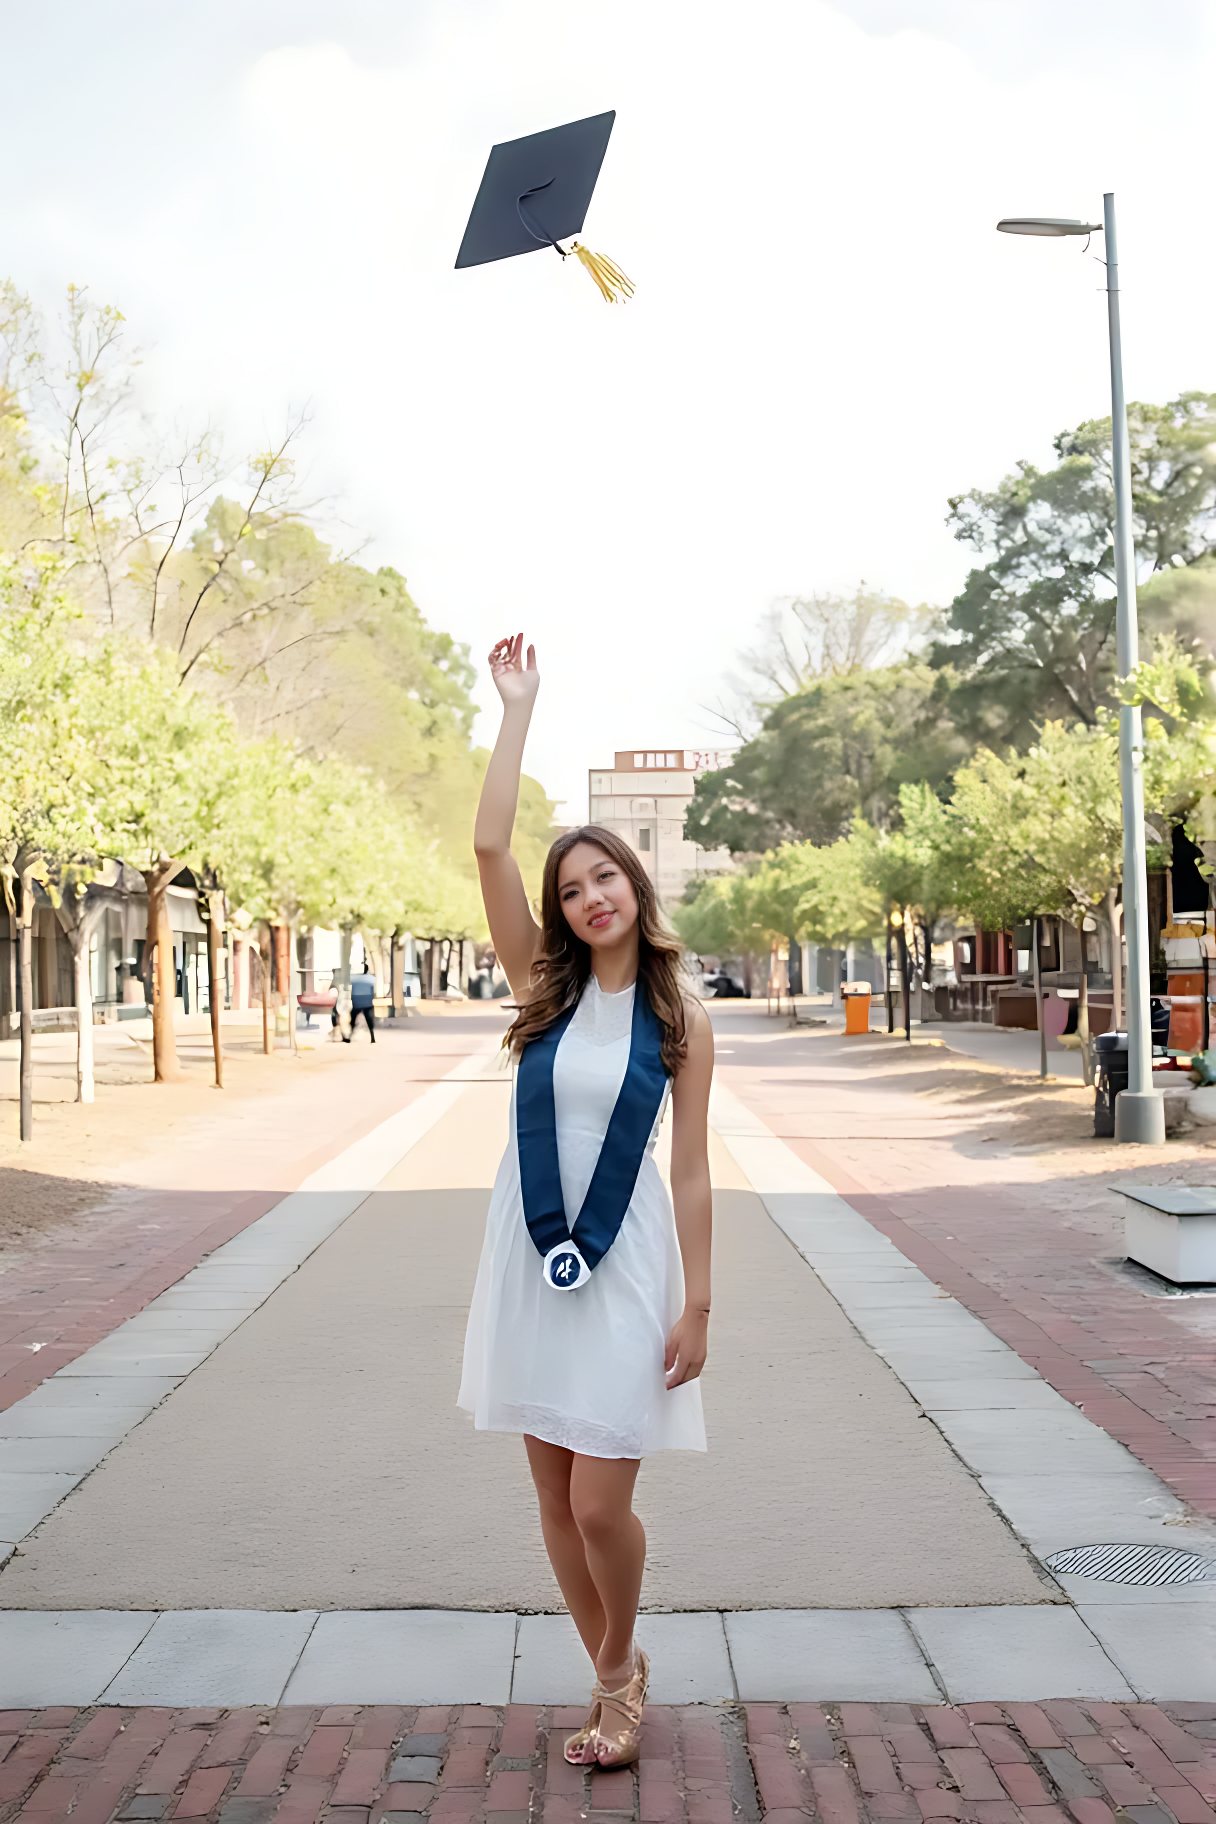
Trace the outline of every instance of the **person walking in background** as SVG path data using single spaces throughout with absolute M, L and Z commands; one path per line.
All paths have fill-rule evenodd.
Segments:
M 534 653 L 519 637 L 496 645 L 489 665 L 504 706 L 501 729 L 484 779 L 474 839 L 489 929 L 519 1009 L 506 1041 L 516 1062 L 510 1141 L 496 1179 L 467 1331 L 459 1402 L 480 1429 L 522 1433 L 538 1497 L 543 1538 L 559 1587 L 596 1671 L 587 1723 L 564 1744 L 568 1762 L 613 1767 L 636 1761 L 650 1666 L 633 1639 L 647 1544 L 631 1502 L 642 1456 L 659 1451 L 707 1447 L 698 1378 L 706 1358 L 710 1292 L 711 1195 L 706 1128 L 714 1043 L 709 1017 L 683 981 L 679 942 L 664 921 L 640 858 L 623 838 L 597 825 L 567 831 L 548 850 L 538 928 L 510 847 L 525 739 L 539 682 Z M 652 1153 L 669 1094 L 674 1112 L 669 1198 Z
M 344 1035 L 344 1042 L 350 1043 L 358 1016 L 363 1016 L 371 1041 L 375 1044 L 374 1013 L 374 1003 L 376 991 L 376 978 L 370 971 L 370 961 L 365 961 L 363 973 L 352 977 L 351 986 L 351 1002 L 350 1031 Z

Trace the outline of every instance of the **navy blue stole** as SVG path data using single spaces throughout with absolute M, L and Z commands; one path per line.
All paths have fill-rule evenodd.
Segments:
M 571 1007 L 552 1026 L 525 1046 L 518 1068 L 516 1087 L 517 1137 L 523 1207 L 529 1234 L 543 1261 L 544 1280 L 555 1290 L 571 1290 L 583 1285 L 614 1243 L 631 1201 L 654 1122 L 661 1107 L 668 1080 L 661 1053 L 664 1028 L 653 1011 L 640 977 L 635 985 L 629 1061 L 585 1199 L 572 1229 L 568 1225 L 560 1177 L 552 1074 L 558 1045 L 576 1011 Z

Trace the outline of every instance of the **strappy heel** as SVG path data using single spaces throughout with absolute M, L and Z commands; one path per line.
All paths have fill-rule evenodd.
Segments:
M 602 1688 L 597 1680 L 593 1690 L 591 1705 L 586 1723 L 578 1732 L 567 1739 L 564 1745 L 564 1758 L 570 1764 L 588 1766 L 596 1764 L 597 1759 L 595 1743 L 596 1729 L 599 1719 Z
M 607 1768 L 631 1765 L 640 1754 L 640 1729 L 649 1680 L 649 1660 L 641 1648 L 635 1648 L 635 1671 L 627 1684 L 613 1693 L 598 1689 L 598 1717 L 594 1731 L 595 1758 L 600 1766 Z

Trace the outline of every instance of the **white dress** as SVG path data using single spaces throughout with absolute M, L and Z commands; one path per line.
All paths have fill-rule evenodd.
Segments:
M 458 1405 L 473 1415 L 477 1429 L 526 1433 L 587 1456 L 633 1459 L 665 1449 L 706 1449 L 699 1381 L 668 1391 L 663 1373 L 666 1337 L 684 1305 L 683 1273 L 670 1200 L 653 1156 L 662 1110 L 650 1137 L 630 1204 L 617 1238 L 585 1286 L 561 1293 L 543 1283 L 540 1256 L 528 1233 L 522 1204 L 513 1090 L 510 1140 L 496 1178 L 467 1329 Z M 593 975 L 555 1054 L 553 1083 L 559 1163 L 567 1220 L 572 1227 L 591 1179 L 628 1062 L 634 989 L 605 995 Z

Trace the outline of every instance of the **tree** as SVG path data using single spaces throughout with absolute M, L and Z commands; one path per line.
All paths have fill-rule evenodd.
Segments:
M 950 721 L 945 679 L 924 663 L 910 661 L 881 670 L 826 677 L 777 704 L 766 714 L 761 732 L 742 748 L 729 768 L 700 778 L 685 822 L 689 838 L 708 848 L 726 846 L 736 853 L 761 853 L 784 842 L 832 843 L 858 818 L 886 828 L 896 813 L 902 783 L 923 780 L 936 787 L 946 780 L 964 751 Z
M 954 883 L 951 870 L 948 813 L 942 799 L 925 783 L 903 785 L 900 790 L 900 835 L 915 871 L 909 898 L 904 902 L 918 934 L 919 966 L 923 982 L 930 979 L 933 946 L 940 923 L 954 910 Z
M 148 892 L 146 958 L 151 969 L 154 1079 L 158 1083 L 180 1078 L 172 1018 L 177 984 L 166 890 L 187 868 L 200 867 L 222 846 L 222 832 L 237 763 L 237 737 L 227 714 L 182 686 L 169 656 L 108 639 L 99 644 L 91 671 L 93 693 L 90 708 L 91 777 L 104 784 L 111 846 L 106 850 L 140 869 Z
M 760 642 L 740 655 L 744 676 L 736 681 L 736 704 L 719 712 L 744 739 L 753 734 L 764 712 L 783 697 L 804 691 L 819 679 L 884 668 L 901 661 L 917 649 L 938 617 L 936 611 L 923 604 L 915 608 L 883 591 L 868 588 L 864 580 L 847 596 L 821 591 L 775 604 L 762 619 Z
M 737 954 L 744 946 L 739 937 L 747 921 L 739 917 L 743 905 L 739 896 L 746 892 L 744 875 L 719 877 L 690 882 L 683 901 L 673 909 L 672 918 L 682 942 L 695 955 L 726 957 Z
M 61 591 L 61 565 L 44 556 L 24 563 L 0 562 L 0 724 L 0 873 L 9 914 L 19 918 L 20 998 L 19 1132 L 23 1142 L 32 1138 L 33 1038 L 32 928 L 36 884 L 43 887 L 55 908 L 61 903 L 57 874 L 82 884 L 99 861 L 111 833 L 95 779 L 94 713 L 97 702 L 96 676 L 65 633 L 73 618 Z M 78 1010 L 78 1096 L 92 1100 L 91 1009 Z M 75 943 L 77 984 L 80 980 L 80 953 Z
M 1138 591 L 1138 611 L 1141 636 L 1147 642 L 1172 637 L 1180 648 L 1191 653 L 1203 667 L 1207 668 L 1216 654 L 1216 558 L 1202 556 L 1190 565 L 1159 571 Z
M 957 717 L 973 736 L 994 744 L 1030 745 L 1036 723 L 1055 718 L 1095 725 L 1100 705 L 1111 703 L 1115 660 L 1114 500 L 1110 419 L 1088 421 L 1054 439 L 1058 461 L 1049 470 L 1024 462 L 993 491 L 974 490 L 950 500 L 950 517 L 956 536 L 985 556 L 949 609 L 947 631 L 931 652 L 932 662 L 958 674 L 952 700 Z M 1142 576 L 1199 564 L 1216 550 L 1216 395 L 1190 391 L 1162 407 L 1135 403 L 1129 407 L 1134 535 Z
M 943 821 L 939 864 L 959 910 L 975 919 L 978 928 L 1003 930 L 1045 915 L 1063 915 L 1076 923 L 1084 957 L 1085 917 L 1105 901 L 1111 932 L 1113 968 L 1118 970 L 1118 937 L 1114 901 L 1123 862 L 1117 726 L 1108 712 L 1101 711 L 1096 725 L 1047 723 L 1028 753 L 981 751 L 957 773 Z M 1093 1081 L 1089 1047 L 1087 977 L 1083 959 L 1078 997 L 1078 1034 L 1086 1083 Z M 1041 1005 L 1036 1019 L 1042 1033 Z
M 95 1099 L 92 991 L 90 969 L 90 944 L 103 910 L 103 902 L 88 900 L 88 886 L 100 871 L 97 860 L 79 860 L 60 864 L 55 870 L 54 881 L 57 892 L 56 916 L 66 935 L 72 950 L 77 1039 L 77 1101 L 91 1104 Z
M 988 750 L 980 750 L 955 776 L 939 857 L 943 873 L 950 881 L 952 900 L 958 911 L 974 920 L 980 929 L 1005 930 L 1035 914 L 1054 908 L 1044 905 L 1044 885 L 1032 863 L 1025 843 L 1025 829 L 1030 807 L 1026 782 L 1015 753 L 1007 760 Z
M 1116 901 L 1122 874 L 1123 850 L 1117 721 L 1106 712 L 1094 727 L 1047 723 L 1023 762 L 1029 800 L 1025 835 L 1028 848 L 1059 912 L 1072 916 L 1080 938 L 1082 962 L 1077 1021 L 1085 1082 L 1092 1083 L 1084 936 L 1086 915 L 1104 906 L 1109 928 L 1115 1024 L 1120 1023 L 1121 982 L 1120 937 Z
M 918 960 L 921 981 L 929 980 L 934 929 L 950 902 L 952 882 L 942 864 L 942 845 L 947 817 L 940 800 L 926 785 L 901 787 L 901 827 L 881 834 L 869 846 L 865 862 L 868 878 L 883 904 L 887 931 L 896 940 L 904 1015 L 904 1038 L 911 1039 L 911 973 L 908 938 L 910 928 L 915 942 L 923 942 L 923 956 Z
M 450 936 L 468 936 L 482 927 L 481 903 L 472 882 L 446 862 L 431 839 L 408 817 L 398 799 L 376 778 L 336 757 L 312 760 L 277 740 L 248 743 L 238 752 L 230 798 L 208 858 L 242 927 L 257 925 L 262 938 L 264 1042 L 268 1050 L 269 927 L 286 926 L 290 943 L 299 929 L 311 926 L 394 935 L 406 929 Z

